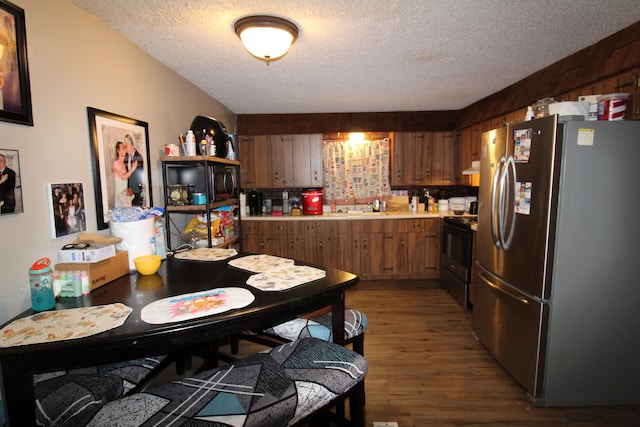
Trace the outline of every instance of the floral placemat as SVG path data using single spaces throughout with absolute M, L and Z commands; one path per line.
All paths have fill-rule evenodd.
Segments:
M 230 260 L 228 264 L 234 267 L 256 273 L 265 272 L 272 269 L 295 264 L 294 260 L 265 254 L 260 254 L 258 255 L 251 255 Z
M 253 302 L 255 297 L 248 289 L 232 287 L 230 288 L 219 288 L 171 297 L 152 302 L 144 307 L 141 312 L 141 319 L 146 322 L 152 324 L 162 324 L 192 319 L 220 313 L 233 309 L 245 307 Z
M 237 251 L 235 249 L 213 248 L 198 248 L 174 254 L 174 258 L 179 259 L 201 261 L 221 261 L 237 255 Z
M 294 287 L 320 279 L 326 276 L 326 271 L 307 266 L 286 265 L 279 268 L 272 269 L 262 273 L 251 276 L 246 283 L 263 291 L 281 291 L 290 289 Z
M 74 339 L 90 336 L 121 326 L 132 312 L 131 308 L 121 303 L 107 305 L 48 311 L 39 313 L 23 318 L 15 320 L 0 331 L 0 347 L 6 347 Z

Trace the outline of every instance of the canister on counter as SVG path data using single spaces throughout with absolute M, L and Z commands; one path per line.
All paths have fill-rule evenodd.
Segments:
M 166 144 L 165 147 L 165 155 L 168 156 L 179 156 L 180 154 L 180 147 L 176 144 Z
M 193 193 L 193 204 L 196 205 L 205 205 L 206 203 L 206 197 L 205 193 L 201 193 L 197 192 L 198 193 Z

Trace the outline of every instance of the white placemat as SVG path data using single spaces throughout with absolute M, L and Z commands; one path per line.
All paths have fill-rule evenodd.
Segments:
M 0 347 L 6 347 L 74 339 L 81 338 L 93 335 L 121 326 L 133 310 L 129 307 L 120 303 L 106 305 L 47 311 L 16 320 L 3 328 L 0 332 Z
M 221 261 L 237 255 L 237 251 L 235 249 L 213 248 L 198 248 L 174 254 L 174 258 L 179 259 L 201 261 Z
M 326 271 L 307 266 L 286 265 L 281 267 L 269 270 L 265 272 L 251 276 L 247 281 L 247 284 L 264 291 L 281 291 L 290 289 L 294 287 L 320 279 L 326 276 Z
M 230 260 L 228 264 L 234 267 L 256 273 L 265 272 L 272 269 L 294 264 L 294 260 L 265 254 L 260 254 L 258 255 L 251 255 Z
M 141 319 L 146 322 L 152 324 L 162 324 L 192 319 L 221 313 L 233 309 L 245 307 L 253 302 L 255 297 L 248 289 L 232 287 L 230 288 L 219 288 L 171 297 L 152 302 L 144 307 L 141 312 Z

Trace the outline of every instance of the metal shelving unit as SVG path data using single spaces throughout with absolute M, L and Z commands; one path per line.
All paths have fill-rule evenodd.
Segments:
M 226 206 L 239 205 L 239 178 L 240 162 L 212 156 L 161 156 L 164 192 L 165 222 L 167 233 L 167 249 L 171 251 L 174 247 L 173 242 L 173 232 L 177 230 L 181 236 L 183 233 L 171 218 L 174 214 L 187 215 L 197 215 L 203 213 L 208 213 L 212 210 Z M 193 186 L 194 193 L 205 193 L 205 204 L 193 204 L 175 205 L 170 202 L 170 194 L 169 187 L 176 185 Z M 211 214 L 206 215 L 207 235 L 207 247 L 230 247 L 240 241 L 240 209 L 238 209 L 238 220 L 235 226 L 235 236 L 218 245 L 212 245 L 214 236 L 211 230 Z M 226 177 L 230 174 L 232 181 L 232 190 L 216 188 L 218 177 L 224 173 L 223 180 L 226 186 Z

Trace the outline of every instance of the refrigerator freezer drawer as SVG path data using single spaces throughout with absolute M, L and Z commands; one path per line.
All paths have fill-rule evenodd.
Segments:
M 538 301 L 530 299 L 514 289 L 509 287 L 487 272 L 480 269 L 474 291 L 474 308 L 472 314 L 472 324 L 473 332 L 487 349 L 509 374 L 524 387 L 533 398 L 542 393 L 543 363 L 544 352 L 543 345 L 546 332 L 546 320 L 548 316 L 548 306 Z

